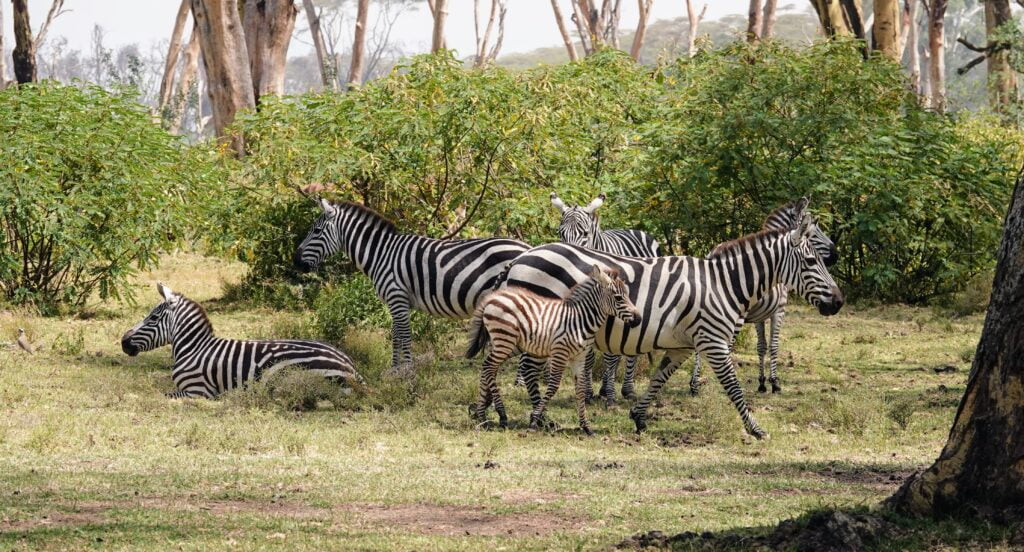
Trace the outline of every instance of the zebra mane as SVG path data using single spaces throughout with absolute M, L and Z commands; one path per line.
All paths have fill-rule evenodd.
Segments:
M 761 229 L 765 230 L 772 221 L 785 221 L 788 226 L 792 227 L 800 222 L 794 218 L 798 215 L 795 209 L 805 199 L 801 199 L 793 200 L 774 209 L 767 215 Z
M 595 278 L 588 276 L 586 279 L 572 287 L 568 296 L 564 300 L 565 304 L 569 304 L 569 305 L 578 303 L 594 289 L 599 283 Z
M 209 329 L 212 334 L 213 332 L 213 326 L 204 308 L 197 302 L 180 294 L 177 294 L 179 302 L 177 309 L 180 313 L 183 306 L 189 307 L 195 311 L 194 312 L 198 314 L 200 319 L 201 319 L 200 324 Z
M 399 232 L 394 222 L 375 210 L 362 204 L 357 203 L 350 201 L 344 201 L 336 205 L 337 209 L 342 209 L 354 211 L 364 214 L 369 218 L 377 222 L 389 232 Z
M 707 259 L 714 259 L 726 257 L 735 252 L 742 252 L 744 248 L 747 244 L 755 244 L 762 241 L 766 238 L 780 236 L 789 232 L 789 230 L 773 229 L 763 230 L 732 240 L 720 243 L 708 254 Z

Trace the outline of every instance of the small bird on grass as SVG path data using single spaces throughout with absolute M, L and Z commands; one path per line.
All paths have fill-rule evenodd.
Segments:
M 34 354 L 35 349 L 29 342 L 26 336 L 23 328 L 19 328 L 18 332 L 17 343 L 20 348 L 24 351 L 29 354 Z

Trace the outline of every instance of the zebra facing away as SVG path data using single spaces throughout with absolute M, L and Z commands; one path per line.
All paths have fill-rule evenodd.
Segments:
M 321 204 L 323 211 L 297 250 L 294 258 L 297 268 L 305 272 L 315 270 L 328 256 L 344 251 L 359 269 L 370 278 L 377 295 L 387 306 L 392 317 L 392 375 L 412 376 L 410 309 L 416 309 L 435 315 L 450 318 L 469 318 L 483 295 L 491 290 L 498 276 L 510 261 L 529 248 L 526 244 L 516 240 L 500 238 L 445 240 L 399 233 L 393 223 L 367 207 L 349 202 L 334 204 L 322 199 Z
M 521 287 L 543 296 L 563 297 L 584 278 L 594 264 L 607 268 L 617 268 L 628 283 L 630 300 L 640 309 L 642 323 L 633 329 L 615 319 L 608 319 L 596 332 L 595 345 L 603 352 L 622 355 L 637 355 L 660 350 L 667 351 L 646 391 L 630 412 L 638 432 L 646 428 L 646 410 L 670 376 L 695 350 L 706 358 L 739 414 L 747 432 L 760 439 L 766 435 L 752 417 L 738 382 L 730 354 L 735 334 L 743 324 L 748 306 L 779 284 L 788 285 L 824 315 L 836 314 L 844 304 L 843 296 L 809 240 L 817 225 L 806 215 L 797 229 L 791 231 L 769 230 L 746 236 L 727 244 L 715 260 L 681 256 L 646 258 L 621 257 L 565 244 L 549 244 L 532 249 L 518 257 L 509 271 L 506 287 Z M 527 376 L 527 388 L 533 401 L 538 401 L 537 370 L 532 370 Z
M 556 193 L 550 193 L 551 204 L 562 212 L 558 233 L 561 242 L 621 256 L 636 257 L 658 257 L 659 243 L 651 236 L 644 231 L 619 229 L 601 230 L 596 210 L 603 205 L 606 196 L 601 194 L 586 206 L 574 205 L 566 205 Z M 621 356 L 605 354 L 603 358 L 604 372 L 600 394 L 608 402 L 615 402 L 615 377 Z M 635 398 L 634 380 L 638 357 L 629 355 L 626 359 L 626 368 L 623 380 L 622 395 L 628 398 Z M 585 383 L 586 394 L 590 397 L 590 378 L 594 361 L 593 352 L 588 352 L 584 370 L 587 379 Z
M 585 352 L 591 347 L 596 329 L 612 315 L 631 328 L 641 322 L 637 308 L 629 301 L 627 288 L 615 269 L 603 269 L 594 264 L 587 278 L 573 288 L 564 300 L 542 297 L 522 288 L 504 288 L 488 295 L 477 309 L 470 325 L 470 344 L 466 353 L 466 358 L 472 358 L 491 341 L 491 349 L 482 366 L 479 401 L 469 410 L 480 421 L 486 420 L 486 409 L 492 401 L 499 416 L 501 427 L 507 427 L 507 416 L 496 380 L 498 368 L 517 349 L 534 357 L 547 357 L 547 392 L 533 408 L 531 416 L 531 428 L 537 429 L 547 404 L 557 391 L 565 366 L 571 361 L 575 377 L 576 404 L 580 427 L 588 435 L 592 433 L 586 418 L 583 379 L 579 373 Z
M 771 384 L 773 393 L 781 392 L 777 372 L 779 337 L 788 297 L 788 288 L 780 283 L 759 300 L 750 305 L 745 317 L 746 324 L 755 324 L 757 336 L 757 353 L 759 357 L 759 383 L 758 392 L 764 393 L 768 390 L 765 385 L 765 356 L 767 351 L 769 358 L 770 371 L 768 380 Z M 768 216 L 762 226 L 762 230 L 791 230 L 797 227 L 809 201 L 806 196 L 798 200 L 785 204 L 773 210 Z M 810 236 L 810 243 L 819 254 L 827 267 L 833 266 L 839 259 L 838 250 L 830 238 L 821 230 L 819 225 L 815 225 L 816 231 Z M 690 384 L 691 395 L 698 394 L 701 365 L 700 355 L 695 355 L 695 362 Z M 709 259 L 719 255 L 722 246 L 718 246 L 708 254 Z M 766 341 L 765 322 L 770 322 L 770 339 Z
M 127 331 L 121 338 L 122 350 L 130 356 L 170 344 L 174 360 L 172 378 L 178 390 L 166 396 L 173 398 L 200 397 L 210 398 L 264 377 L 278 369 L 295 365 L 322 375 L 327 378 L 351 382 L 363 383 L 362 377 L 355 371 L 352 360 L 345 354 L 332 346 L 315 341 L 289 340 L 250 341 L 219 338 L 215 336 L 212 325 L 200 305 L 159 283 L 158 290 L 163 299 L 142 322 Z

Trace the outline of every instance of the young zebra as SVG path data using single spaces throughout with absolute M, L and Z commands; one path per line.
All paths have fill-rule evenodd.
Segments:
M 746 324 L 755 324 L 757 336 L 757 351 L 759 358 L 759 383 L 758 392 L 767 393 L 765 383 L 765 353 L 769 354 L 770 375 L 768 379 L 772 387 L 772 393 L 782 392 L 777 373 L 779 337 L 788 297 L 788 287 L 780 284 L 750 306 L 745 316 Z M 798 200 L 785 204 L 773 210 L 768 216 L 762 226 L 762 230 L 791 230 L 797 227 L 809 201 L 806 196 Z M 838 250 L 832 241 L 816 223 L 814 232 L 810 238 L 810 243 L 819 254 L 827 267 L 833 266 L 839 259 Z M 690 384 L 691 394 L 698 395 L 701 366 L 700 355 L 695 355 L 695 362 Z M 710 252 L 707 258 L 711 259 L 721 254 L 724 244 L 718 246 Z M 770 340 L 766 342 L 765 321 L 770 321 Z
M 224 392 L 265 376 L 275 370 L 295 364 L 331 379 L 363 383 L 363 378 L 355 371 L 352 360 L 345 354 L 332 346 L 313 341 L 287 340 L 251 341 L 217 338 L 206 314 L 200 305 L 159 283 L 158 290 L 163 299 L 142 322 L 125 332 L 121 339 L 122 350 L 130 356 L 170 344 L 173 356 L 172 377 L 178 390 L 166 396 L 173 398 L 198 397 L 212 398 Z
M 645 393 L 630 412 L 638 431 L 645 429 L 647 408 L 672 374 L 695 350 L 705 356 L 740 415 L 746 431 L 760 439 L 766 435 L 752 417 L 738 382 L 730 353 L 735 334 L 743 324 L 746 307 L 781 283 L 795 290 L 824 315 L 836 314 L 843 305 L 843 296 L 809 240 L 816 225 L 811 217 L 803 217 L 800 226 L 794 231 L 769 230 L 746 236 L 728 244 L 717 259 L 704 259 L 684 256 L 645 258 L 622 257 L 564 244 L 549 244 L 532 249 L 517 258 L 508 273 L 506 287 L 521 287 L 543 296 L 564 297 L 572 287 L 582 280 L 594 264 L 607 268 L 617 268 L 628 283 L 630 300 L 639 308 L 642 321 L 638 327 L 630 328 L 616 319 L 610 319 L 595 333 L 595 345 L 603 352 L 622 355 L 637 355 L 659 350 L 667 351 Z M 539 401 L 536 370 L 527 376 L 527 387 L 533 401 Z
M 592 433 L 586 418 L 583 380 L 579 373 L 583 354 L 593 344 L 595 330 L 610 317 L 615 317 L 631 328 L 640 323 L 640 316 L 636 307 L 629 301 L 627 287 L 614 268 L 603 270 L 595 264 L 587 278 L 575 286 L 564 300 L 542 297 L 521 288 L 505 288 L 488 295 L 478 307 L 470 324 L 470 344 L 466 353 L 466 358 L 472 358 L 491 341 L 491 349 L 482 366 L 479 401 L 469 409 L 479 421 L 485 421 L 487 407 L 493 401 L 502 428 L 507 426 L 507 418 L 496 380 L 498 368 L 517 349 L 534 357 L 547 357 L 547 392 L 533 408 L 530 428 L 536 428 L 543 416 L 547 404 L 557 391 L 565 366 L 572 361 L 576 384 L 576 401 L 580 427 L 588 435 Z
M 529 248 L 517 240 L 498 238 L 455 240 L 441 240 L 420 236 L 399 233 L 393 223 L 367 207 L 348 202 L 335 205 L 321 199 L 322 213 L 295 253 L 295 266 L 306 272 L 314 270 L 329 256 L 344 251 L 361 271 L 371 279 L 377 296 L 388 306 L 392 317 L 392 375 L 410 376 L 412 372 L 410 309 L 416 309 L 435 315 L 450 318 L 469 318 L 482 295 L 491 290 L 498 276 L 510 261 Z
M 574 205 L 567 205 L 554 193 L 550 193 L 551 204 L 562 213 L 558 231 L 560 242 L 623 256 L 638 257 L 658 257 L 658 243 L 652 236 L 642 231 L 617 229 L 601 230 L 596 210 L 604 204 L 605 195 L 601 194 L 586 206 Z M 604 371 L 599 395 L 612 404 L 615 400 L 614 382 L 620 359 L 618 355 L 603 354 Z M 622 396 L 635 399 L 634 380 L 638 357 L 628 355 L 622 388 Z M 592 393 L 590 381 L 594 359 L 594 354 L 592 350 L 587 353 L 584 371 L 587 379 L 585 385 L 586 394 L 589 401 Z

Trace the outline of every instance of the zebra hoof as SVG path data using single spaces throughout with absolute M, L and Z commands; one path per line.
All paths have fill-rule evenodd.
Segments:
M 767 391 L 767 389 L 765 385 L 764 384 L 760 384 L 757 390 L 760 393 L 766 393 Z
M 765 440 L 769 438 L 768 434 L 758 427 L 754 427 L 748 431 L 752 436 L 758 440 Z
M 699 388 L 691 385 L 690 390 L 690 396 L 695 397 L 699 395 Z
M 508 428 L 508 420 L 506 416 L 500 416 L 499 421 L 499 427 L 504 430 Z
M 580 428 L 583 433 L 587 436 L 590 437 L 594 436 L 594 432 L 593 431 L 589 426 L 585 425 L 581 425 Z
M 640 433 L 644 431 L 647 427 L 645 420 L 645 416 L 641 413 L 634 409 L 630 409 L 630 417 L 633 421 L 635 425 L 636 429 L 636 433 Z
M 622 398 L 630 400 L 636 400 L 637 396 L 634 389 L 631 387 L 623 387 L 621 392 Z
M 782 387 L 777 384 L 773 383 L 772 386 L 772 393 L 775 394 L 780 394 L 782 391 Z

